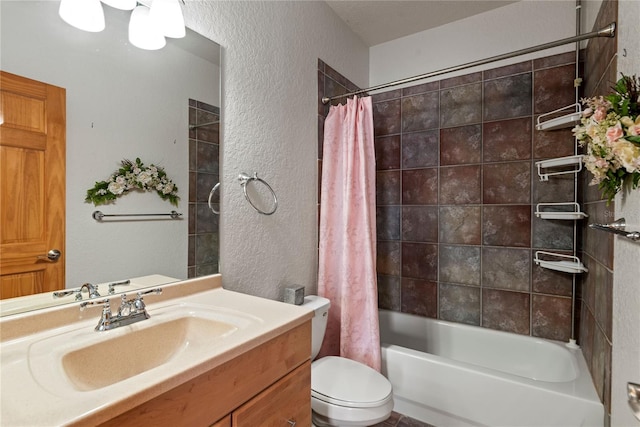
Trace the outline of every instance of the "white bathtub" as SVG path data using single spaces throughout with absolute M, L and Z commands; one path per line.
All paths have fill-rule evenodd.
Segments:
M 604 409 L 597 395 L 581 351 L 569 349 L 562 343 L 389 311 L 380 310 L 380 331 L 382 346 L 382 370 L 393 385 L 395 406 L 394 411 L 439 427 L 487 426 L 494 427 L 534 426 L 538 427 L 603 426 Z

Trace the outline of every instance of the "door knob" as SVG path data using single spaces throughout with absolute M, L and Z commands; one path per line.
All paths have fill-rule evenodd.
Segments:
M 38 259 L 45 260 L 53 262 L 57 261 L 60 257 L 61 256 L 61 252 L 59 250 L 55 249 L 50 249 L 46 255 L 41 255 L 36 258 Z

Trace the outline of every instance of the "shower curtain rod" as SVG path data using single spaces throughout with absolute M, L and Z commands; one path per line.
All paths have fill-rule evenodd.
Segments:
M 375 91 L 432 77 L 481 65 L 530 53 L 563 45 L 597 37 L 615 37 L 616 22 L 613 22 L 599 30 L 531 47 L 504 54 L 451 67 L 399 80 L 344 94 L 331 97 L 322 97 L 322 103 L 326 104 L 333 100 L 339 99 L 372 91 Z

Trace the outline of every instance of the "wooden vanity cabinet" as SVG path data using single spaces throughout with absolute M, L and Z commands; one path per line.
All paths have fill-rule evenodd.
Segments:
M 308 321 L 190 380 L 118 416 L 99 425 L 104 426 L 131 426 L 150 425 L 156 426 L 251 427 L 291 427 L 293 421 L 297 427 L 311 427 L 310 354 L 311 350 L 311 322 Z

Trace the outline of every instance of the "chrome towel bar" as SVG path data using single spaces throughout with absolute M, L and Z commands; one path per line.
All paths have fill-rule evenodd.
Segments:
M 626 222 L 625 218 L 621 218 L 609 224 L 596 224 L 598 223 L 589 224 L 590 228 L 616 234 L 621 235 L 633 241 L 637 241 L 640 240 L 640 232 L 636 231 L 630 232 L 625 230 L 626 226 Z
M 172 219 L 179 219 L 182 217 L 182 213 L 178 213 L 178 212 L 174 210 L 169 213 L 159 213 L 141 214 L 143 213 L 137 214 L 105 214 L 100 211 L 94 211 L 92 214 L 93 219 L 97 221 L 101 221 L 105 218 L 110 217 L 149 217 L 168 216 Z

